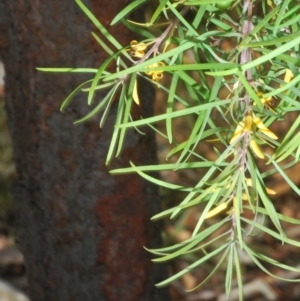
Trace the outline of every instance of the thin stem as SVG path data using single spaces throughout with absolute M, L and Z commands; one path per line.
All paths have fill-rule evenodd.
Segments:
M 251 137 L 250 131 L 242 134 L 239 144 L 240 147 L 237 150 L 237 154 L 240 158 L 240 172 L 244 174 L 247 169 L 247 150 L 249 146 Z M 253 0 L 245 0 L 244 5 L 244 13 L 246 14 L 246 18 L 243 22 L 241 31 L 244 38 L 250 34 L 253 28 L 252 18 Z M 248 63 L 252 60 L 252 56 L 251 52 L 249 48 L 244 48 L 241 53 L 240 58 L 240 64 L 244 64 Z M 249 93 L 245 91 L 245 95 L 241 98 L 243 98 L 245 104 L 245 108 L 244 112 L 245 116 L 251 114 L 251 103 Z M 233 210 L 232 217 L 232 231 L 235 233 L 232 233 L 232 237 L 236 237 L 236 221 L 235 210 Z M 251 69 L 247 69 L 246 72 L 246 77 L 247 81 L 251 83 L 253 79 Z
M 175 28 L 179 21 L 177 18 L 176 20 L 172 21 L 162 34 L 157 38 L 155 43 L 140 60 L 136 61 L 135 64 L 139 64 L 143 62 L 150 57 L 151 54 L 157 52 L 159 47 L 169 33 Z M 188 12 L 189 8 L 190 7 L 184 7 L 180 13 L 181 15 L 185 15 Z

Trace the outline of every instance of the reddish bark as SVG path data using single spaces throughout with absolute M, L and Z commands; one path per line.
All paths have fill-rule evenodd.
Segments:
M 86 95 L 75 96 L 74 101 L 64 114 L 59 112 L 59 106 L 64 97 L 87 76 L 39 73 L 34 68 L 38 66 L 67 66 L 98 67 L 106 56 L 90 37 L 90 31 L 95 29 L 73 1 L 64 0 L 42 1 L 3 0 L 0 4 L 0 54 L 4 61 L 7 75 L 5 93 L 10 130 L 12 135 L 18 179 L 11 188 L 16 207 L 17 234 L 21 248 L 25 255 L 32 301 L 105 300 L 113 301 L 158 300 L 168 300 L 167 290 L 156 290 L 154 284 L 166 276 L 164 266 L 153 266 L 143 246 L 156 247 L 160 242 L 158 225 L 150 223 L 149 219 L 159 208 L 157 189 L 135 175 L 111 177 L 104 163 L 117 107 L 113 106 L 104 130 L 99 129 L 97 119 L 78 126 L 71 124 L 90 109 L 85 105 Z M 149 131 L 144 138 L 133 131 L 129 131 L 121 158 L 115 160 L 111 167 L 127 166 L 130 159 L 136 164 L 150 164 L 155 162 L 155 149 L 154 136 Z M 109 24 L 116 12 L 129 1 L 106 0 L 85 1 L 105 25 Z M 135 37 L 120 26 L 112 31 L 123 46 Z M 144 84 L 142 100 L 146 114 L 150 114 L 153 91 Z

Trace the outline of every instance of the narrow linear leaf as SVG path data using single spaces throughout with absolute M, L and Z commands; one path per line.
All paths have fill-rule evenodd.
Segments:
M 284 15 L 284 13 L 288 7 L 288 5 L 290 1 L 291 0 L 284 0 L 284 1 L 281 6 L 280 10 L 277 16 L 273 29 L 273 35 L 276 36 L 279 31 L 279 26 L 281 22 Z
M 179 78 L 178 73 L 175 72 L 172 77 L 172 79 L 168 96 L 167 103 L 166 115 L 170 114 L 173 110 L 176 90 Z M 166 129 L 169 142 L 171 144 L 173 139 L 172 126 L 172 119 L 170 118 L 166 118 Z
M 112 20 L 110 25 L 114 25 L 115 24 L 127 15 L 137 7 L 146 2 L 148 0 L 137 0 L 132 2 L 127 6 L 120 12 L 115 16 L 113 20 Z
M 106 160 L 106 165 L 108 165 L 111 161 L 113 157 L 115 152 L 115 148 L 116 148 L 120 130 L 119 128 L 115 127 L 113 133 L 110 144 Z M 124 109 L 124 101 L 119 101 L 118 104 L 117 116 L 116 117 L 115 125 L 117 125 L 121 123 Z M 126 85 L 123 85 L 122 88 L 120 96 L 120 100 L 124 98 L 125 97 L 126 89 Z
M 190 265 L 189 266 L 178 273 L 177 273 L 171 277 L 155 285 L 158 287 L 162 287 L 167 285 L 175 280 L 179 278 L 186 273 L 191 271 L 193 269 L 200 265 L 204 262 L 215 256 L 220 253 L 227 247 L 228 247 L 228 244 L 225 244 L 221 246 L 197 261 Z
M 76 93 L 80 91 L 82 87 L 84 87 L 87 83 L 92 82 L 92 78 L 91 80 L 85 81 L 85 82 L 81 84 L 68 95 L 64 100 L 61 105 L 60 110 L 61 111 L 62 111 L 67 107 L 71 100 L 74 96 Z
M 174 118 L 191 114 L 196 114 L 202 110 L 204 110 L 215 107 L 216 106 L 222 106 L 227 104 L 232 101 L 230 100 L 224 100 L 220 101 L 217 101 L 212 103 L 204 104 L 199 105 L 194 107 L 185 109 L 167 114 L 163 114 L 145 119 L 123 124 L 118 126 L 118 127 L 123 128 L 127 128 L 139 126 L 144 125 L 148 125 L 149 123 L 153 123 L 159 121 L 164 120 L 167 118 Z
M 107 94 L 93 110 L 83 117 L 73 123 L 76 124 L 81 123 L 85 121 L 86 121 L 94 116 L 104 107 L 114 94 L 116 91 L 118 87 L 118 84 L 117 86 L 111 89 Z
M 75 0 L 75 1 L 81 9 L 93 23 L 98 29 L 107 39 L 111 44 L 115 46 L 115 48 L 119 50 L 123 48 L 121 44 L 111 35 L 108 31 L 100 22 L 92 13 L 82 2 L 81 0 Z
M 300 195 L 300 190 L 290 179 L 277 163 L 271 158 L 270 159 L 271 163 L 272 163 L 281 175 L 292 189 L 299 195 Z
M 144 172 L 151 171 L 155 172 L 160 171 L 173 170 L 190 169 L 195 168 L 210 167 L 215 165 L 215 162 L 211 161 L 206 161 L 208 162 L 189 162 L 178 164 L 175 163 L 169 164 L 150 165 L 146 166 L 136 166 L 137 169 Z M 135 172 L 135 169 L 131 167 L 126 167 L 128 168 L 115 169 L 110 171 L 111 174 L 124 174 L 131 173 Z M 219 165 L 219 167 L 226 166 L 227 166 L 227 162 L 224 162 Z
M 90 68 L 46 68 L 38 67 L 40 68 L 36 68 L 36 70 L 46 72 L 55 72 L 60 73 L 58 72 L 65 73 L 97 73 L 98 69 Z
M 199 288 L 200 287 L 208 281 L 216 272 L 223 263 L 228 255 L 229 251 L 229 248 L 227 248 L 218 262 L 207 277 L 199 284 L 195 287 L 191 289 L 185 291 L 190 292 L 192 292 Z M 242 300 L 241 298 L 240 301 Z
M 255 102 L 259 109 L 261 110 L 263 109 L 263 105 L 261 100 L 258 96 L 256 92 L 254 91 L 245 77 L 238 69 L 237 71 L 237 75 L 238 73 L 239 78 L 243 84 L 245 88 L 251 97 Z
M 156 21 L 158 17 L 165 8 L 166 4 L 169 1 L 167 0 L 161 0 L 159 5 L 157 7 L 150 20 L 150 24 L 152 24 Z
M 166 182 L 150 176 L 146 174 L 140 170 L 131 162 L 131 165 L 134 171 L 142 177 L 148 181 L 149 181 L 161 187 L 165 187 L 169 189 L 180 190 L 184 191 L 185 189 L 185 187 L 169 183 Z

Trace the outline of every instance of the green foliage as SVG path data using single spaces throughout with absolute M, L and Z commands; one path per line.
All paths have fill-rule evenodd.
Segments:
M 159 213 L 152 220 L 168 217 L 173 218 L 187 209 L 202 204 L 204 208 L 191 237 L 184 242 L 168 247 L 149 251 L 156 255 L 155 262 L 167 261 L 195 251 L 199 259 L 186 268 L 157 285 L 164 286 L 214 257 L 219 257 L 218 264 L 199 286 L 205 282 L 226 262 L 225 293 L 229 296 L 233 278 L 236 273 L 242 301 L 242 271 L 239 260 L 239 249 L 243 249 L 256 264 L 265 272 L 276 277 L 264 267 L 264 262 L 286 270 L 299 272 L 298 269 L 282 264 L 254 250 L 244 241 L 249 232 L 249 227 L 272 236 L 286 244 L 300 247 L 300 243 L 287 237 L 282 229 L 281 222 L 299 223 L 300 222 L 277 212 L 271 198 L 275 192 L 265 186 L 266 177 L 279 172 L 292 189 L 300 196 L 300 191 L 284 171 L 300 161 L 300 118 L 298 117 L 281 142 L 277 142 L 278 137 L 269 127 L 277 128 L 290 112 L 296 112 L 300 110 L 299 70 L 300 64 L 299 47 L 300 39 L 299 17 L 300 5 L 289 0 L 256 2 L 255 6 L 261 6 L 261 14 L 254 15 L 254 1 L 194 0 L 184 0 L 176 1 L 160 0 L 148 23 L 140 24 L 124 19 L 135 9 L 149 0 L 134 0 L 116 16 L 111 24 L 122 22 L 143 39 L 139 41 L 128 41 L 128 45 L 121 45 L 93 15 L 89 9 L 79 0 L 75 0 L 83 11 L 99 30 L 102 38 L 92 33 L 99 45 L 107 52 L 108 58 L 99 69 L 38 68 L 50 72 L 86 72 L 91 74 L 91 79 L 78 87 L 64 100 L 61 109 L 65 108 L 74 94 L 80 91 L 87 93 L 88 104 L 91 105 L 97 90 L 106 91 L 106 95 L 92 111 L 74 123 L 82 122 L 101 112 L 100 127 L 104 126 L 106 116 L 116 95 L 120 95 L 114 130 L 107 158 L 107 164 L 120 154 L 127 130 L 132 127 L 138 130 L 143 126 L 149 126 L 168 140 L 174 146 L 167 156 L 177 158 L 175 163 L 150 166 L 136 166 L 131 161 L 131 167 L 111 171 L 112 174 L 137 173 L 142 177 L 160 186 L 173 190 L 186 192 L 186 196 L 179 205 Z M 137 90 L 137 77 L 142 77 L 168 93 L 166 113 L 134 121 L 131 117 L 132 102 L 141 103 Z M 172 184 L 148 175 L 153 171 L 190 169 L 203 168 L 207 171 L 193 188 Z M 173 135 L 173 121 L 180 116 L 193 116 L 195 121 L 188 140 L 176 145 Z M 197 153 L 195 148 L 201 143 L 213 144 L 217 159 L 213 162 Z M 182 99 L 177 93 L 179 83 L 183 86 L 190 99 Z M 258 215 L 266 217 L 273 223 L 272 228 L 259 223 Z M 165 121 L 166 135 L 156 129 L 157 121 Z M 224 219 L 208 226 L 206 220 L 225 215 Z M 162 79 L 165 74 L 171 75 L 171 82 L 168 86 Z M 266 172 L 261 171 L 262 163 L 274 167 Z M 157 27 L 158 37 L 144 28 Z M 174 110 L 179 102 L 184 109 Z M 115 66 L 115 72 L 109 72 L 111 64 Z M 221 228 L 222 233 L 215 237 L 214 233 Z M 188 55 L 190 63 L 184 63 Z M 201 257 L 198 250 L 203 251 Z M 213 78 L 213 84 L 208 80 Z

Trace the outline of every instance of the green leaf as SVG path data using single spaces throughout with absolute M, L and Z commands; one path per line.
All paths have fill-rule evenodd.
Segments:
M 230 293 L 232 284 L 233 271 L 234 247 L 234 243 L 232 243 L 231 245 L 230 243 L 229 250 L 231 251 L 229 251 L 227 267 L 225 279 L 225 293 L 227 298 L 229 298 Z
M 190 0 L 188 1 L 184 1 L 183 5 L 190 6 L 199 5 L 200 7 L 205 4 L 211 4 L 222 3 L 225 1 L 223 0 Z
M 284 15 L 282 18 L 282 20 L 283 20 L 293 15 L 295 16 L 300 9 L 300 4 L 296 5 L 293 5 L 295 6 L 289 8 L 289 9 Z
M 167 114 L 162 114 L 157 116 L 151 117 L 141 120 L 139 120 L 128 123 L 123 124 L 118 126 L 118 127 L 123 128 L 127 128 L 145 125 L 159 121 L 164 120 L 167 118 L 174 118 L 191 114 L 198 114 L 200 111 L 209 109 L 214 107 L 228 104 L 232 100 L 221 100 L 223 101 L 218 101 L 210 103 L 204 104 L 199 105 L 194 107 L 185 109 Z
M 210 273 L 202 282 L 192 289 L 186 290 L 187 292 L 191 292 L 199 288 L 200 287 L 210 279 L 215 273 L 223 263 L 227 256 L 229 252 L 229 248 L 227 248 L 218 262 L 215 266 Z
M 176 91 L 176 90 L 178 83 L 178 73 L 175 72 L 172 77 L 172 79 L 168 96 L 166 113 L 167 115 L 173 111 L 174 103 L 175 98 L 174 98 Z M 172 119 L 170 118 L 166 118 L 166 129 L 169 142 L 171 144 L 173 139 L 172 126 Z
M 217 166 L 227 158 L 231 153 L 234 146 L 234 144 L 233 144 L 229 146 L 228 146 L 226 150 L 222 153 L 216 161 L 216 165 L 211 167 L 207 172 L 196 185 L 194 189 L 195 191 L 190 192 L 187 196 L 180 204 L 180 206 L 182 206 L 190 202 L 194 197 L 197 193 L 196 190 L 200 189 L 203 185 L 207 184 L 206 183 L 212 175 L 217 169 Z M 182 209 L 178 208 L 177 208 L 172 215 L 171 218 L 175 217 L 180 211 Z
M 145 69 L 140 69 L 143 71 L 155 71 L 159 70 L 164 71 L 180 71 L 209 70 L 213 69 L 218 70 L 225 70 L 229 69 L 231 72 L 230 68 L 234 68 L 239 66 L 238 64 L 234 63 L 226 63 L 222 64 L 218 63 L 201 63 L 199 64 L 179 64 L 167 66 L 158 67 L 154 67 Z
M 240 159 L 237 155 L 226 167 L 222 172 L 217 175 L 214 179 L 210 181 L 206 181 L 206 184 L 211 185 L 218 183 L 220 183 L 230 178 L 234 172 L 234 171 L 238 169 L 239 167 L 238 162 L 239 164 Z
M 223 220 L 214 225 L 213 225 L 208 228 L 203 230 L 202 232 L 191 238 L 178 250 L 170 254 L 165 255 L 160 258 L 154 259 L 151 261 L 156 262 L 162 262 L 170 260 L 175 258 L 184 254 L 196 246 L 210 235 L 213 233 L 229 220 L 228 218 L 227 218 Z M 161 249 L 157 250 L 154 251 L 158 252 L 156 251 L 161 251 Z M 152 249 L 148 251 L 152 252 Z
M 242 176 L 239 176 L 237 180 L 236 190 L 236 194 L 233 200 L 234 213 L 235 217 L 237 233 L 237 238 L 240 244 L 243 239 L 242 237 L 242 233 L 241 216 L 243 204 L 242 191 L 242 180 L 243 180 Z
M 221 245 L 221 246 L 210 253 L 209 253 L 186 268 L 167 279 L 155 285 L 158 287 L 162 287 L 167 285 L 175 280 L 179 278 L 186 273 L 191 271 L 193 269 L 200 265 L 206 261 L 220 253 L 226 248 L 228 247 L 228 242 L 227 244 Z
M 287 54 L 280 54 L 275 58 L 278 60 L 282 60 L 284 62 L 291 63 L 298 67 L 300 66 L 300 59 L 296 57 L 293 57 Z M 273 51 L 272 49 L 262 48 L 253 48 L 256 52 L 263 53 L 271 53 Z
M 264 109 L 263 108 L 263 106 L 262 102 L 255 91 L 252 88 L 243 74 L 238 70 L 237 69 L 237 73 L 239 77 L 239 78 L 243 84 L 245 88 L 260 110 Z
M 127 15 L 137 7 L 146 2 L 148 1 L 146 0 L 137 0 L 132 2 L 128 5 L 120 12 L 115 16 L 110 25 L 114 25 L 115 24 Z
M 152 58 L 148 59 L 142 63 L 137 64 L 125 70 L 112 74 L 105 79 L 105 81 L 111 81 L 111 80 L 116 78 L 120 78 L 134 72 L 140 71 L 147 72 L 157 70 L 164 70 L 164 67 L 154 68 L 149 68 L 147 67 L 151 65 L 158 62 L 163 61 L 168 58 L 181 52 L 193 47 L 196 43 L 187 41 L 181 45 L 174 49 L 167 51 Z
M 217 188 L 213 193 L 203 211 L 193 231 L 192 236 L 193 237 L 195 237 L 203 223 L 205 219 L 207 214 L 210 210 L 217 200 L 219 196 L 220 192 L 223 189 Z M 192 204 L 190 203 L 189 203 L 190 205 Z
M 111 56 L 114 54 L 114 51 L 110 49 L 106 43 L 102 41 L 100 37 L 99 37 L 93 32 L 91 32 L 92 35 L 98 43 L 102 48 L 104 50 Z
M 150 182 L 151 182 L 161 187 L 164 187 L 169 189 L 185 191 L 187 189 L 183 186 L 175 185 L 176 184 L 168 183 L 166 182 L 153 177 L 148 175 L 143 172 L 138 168 L 131 162 L 132 163 L 130 163 L 134 171 L 138 174 L 143 178 Z
M 280 10 L 280 6 L 275 7 L 277 8 L 271 10 L 263 19 L 259 21 L 257 25 L 251 30 L 251 34 L 243 39 L 241 43 L 240 42 L 239 47 L 242 47 L 248 44 L 253 38 L 261 29 L 267 25 L 268 21 L 272 19 L 278 12 Z
M 279 221 L 278 215 L 271 200 L 270 200 L 269 196 L 267 192 L 259 171 L 258 172 L 258 168 L 256 171 L 256 177 L 257 175 L 256 181 L 256 185 L 257 191 L 260 197 L 262 202 L 268 213 L 268 215 L 277 229 L 281 236 L 282 241 L 284 240 L 285 236 L 285 235 Z
M 125 97 L 119 101 L 125 101 L 125 108 L 122 122 L 123 124 L 129 121 L 130 119 L 131 108 L 133 100 L 133 93 L 134 89 L 137 79 L 137 73 L 133 73 L 130 78 L 130 80 L 127 92 Z M 120 133 L 117 151 L 116 153 L 116 157 L 118 157 L 122 149 L 122 147 L 124 143 L 125 136 L 127 129 L 125 128 L 121 128 Z
M 119 85 L 116 85 L 116 86 L 112 88 L 100 102 L 93 110 L 83 117 L 78 120 L 73 123 L 75 124 L 82 123 L 82 122 L 86 121 L 96 115 L 113 97 L 118 88 Z
M 255 262 L 257 266 L 267 274 L 273 277 L 274 278 L 279 279 L 284 281 L 293 282 L 299 282 L 300 280 L 300 279 L 291 279 L 280 277 L 270 272 L 256 259 L 256 253 L 248 247 L 247 246 L 246 244 L 243 244 L 244 249 L 248 252 L 247 253 L 251 259 Z
M 280 93 L 286 90 L 287 90 L 292 87 L 296 86 L 300 80 L 300 74 L 299 74 L 288 83 L 286 83 L 281 87 L 272 91 L 272 92 L 267 93 L 263 94 L 263 96 L 261 97 L 265 98 L 278 95 Z
M 172 149 L 168 154 L 166 158 L 168 159 L 169 158 L 186 147 L 187 144 L 190 143 L 190 141 L 188 140 L 181 143 Z M 203 132 L 200 140 L 199 141 L 211 136 L 212 135 L 216 134 L 223 130 L 223 128 L 215 128 L 213 129 L 207 130 Z M 191 145 L 196 143 L 198 141 L 198 137 L 194 137 L 194 138 L 191 142 Z
M 100 85 L 95 87 L 95 90 L 99 90 L 104 89 L 113 85 L 115 85 L 119 83 L 115 81 L 116 82 L 111 82 L 103 84 Z M 87 88 L 82 88 L 81 90 L 84 92 L 89 92 L 91 89 L 91 87 Z M 92 80 L 94 79 L 90 80 L 90 81 L 94 81 Z
M 300 31 L 297 31 L 297 32 L 283 36 L 279 38 L 276 38 L 265 41 L 261 41 L 249 43 L 242 47 L 245 48 L 263 47 L 265 46 L 274 46 L 280 44 L 284 42 L 290 41 L 294 38 L 299 37 L 300 33 Z
M 201 23 L 201 21 L 203 17 L 206 10 L 206 5 L 201 5 L 197 10 L 196 16 L 195 17 L 192 23 L 192 25 L 194 28 L 198 28 Z M 186 6 L 187 1 L 183 3 L 185 4 Z
M 118 139 L 120 130 L 119 128 L 115 127 L 113 133 L 109 148 L 106 160 L 106 165 L 108 165 L 111 161 L 114 155 L 117 144 Z M 121 123 L 125 105 L 123 100 L 125 96 L 127 86 L 123 84 L 118 104 L 117 116 L 116 117 L 115 125 L 117 125 Z
M 254 255 L 260 259 L 273 265 L 278 267 L 279 268 L 287 270 L 293 272 L 300 273 L 300 269 L 298 268 L 289 266 L 285 264 L 279 262 L 274 259 L 273 259 L 262 254 L 254 251 Z M 297 280 L 300 281 L 300 279 Z
M 271 60 L 272 59 L 289 50 L 300 43 L 300 36 L 296 38 L 279 47 L 264 55 L 258 58 L 240 66 L 240 71 L 245 71 L 252 68 L 260 65 L 267 61 Z M 218 76 L 222 76 L 235 74 L 238 71 L 236 67 L 232 69 L 224 71 L 210 72 L 206 72 L 207 75 Z
M 150 24 L 152 24 L 156 21 L 158 17 L 165 8 L 166 2 L 167 4 L 168 0 L 161 0 L 159 5 L 157 7 L 150 20 Z
M 295 121 L 293 123 L 291 127 L 283 140 L 272 157 L 272 158 L 276 158 L 284 153 L 285 153 L 288 148 L 287 146 L 292 138 L 295 134 L 295 131 L 299 128 L 300 124 L 300 114 Z M 298 133 L 299 135 L 299 132 Z
M 194 149 L 197 145 L 201 138 L 201 136 L 204 130 L 207 123 L 207 120 L 209 117 L 210 110 L 206 111 L 200 111 L 196 121 L 194 124 L 192 131 L 186 145 L 185 146 L 178 160 L 177 161 L 178 163 L 182 161 L 182 160 L 189 151 L 191 146 L 194 145 L 191 150 L 193 151 Z M 188 158 L 187 156 L 186 161 Z
M 189 32 L 190 33 L 197 37 L 199 35 L 197 31 L 193 28 L 191 24 L 185 20 L 183 16 L 179 13 L 169 1 L 166 1 L 166 3 L 168 7 L 173 13 L 176 16 L 177 20 L 183 24 Z
M 91 105 L 97 85 L 103 73 L 107 67 L 108 67 L 112 60 L 114 60 L 119 54 L 122 50 L 119 51 L 115 53 L 107 59 L 105 61 L 100 67 L 97 72 L 92 82 L 91 87 L 88 94 L 88 105 Z
M 243 301 L 244 300 L 243 291 L 243 282 L 242 273 L 240 265 L 240 262 L 237 249 L 237 245 L 235 245 L 234 248 L 234 258 L 235 266 L 236 270 L 237 278 L 239 293 L 239 301 Z
M 230 26 L 218 19 L 213 17 L 214 18 L 210 18 L 210 22 L 221 28 L 222 30 L 227 31 L 232 29 L 232 27 Z M 224 4 L 224 0 L 222 1 Z
M 276 162 L 278 163 L 285 159 L 293 153 L 300 145 L 300 132 L 298 132 L 286 145 L 286 149 L 285 149 L 283 154 L 278 158 L 278 156 L 277 155 Z
M 285 222 L 289 222 L 288 223 L 300 225 L 300 219 L 297 219 L 286 216 L 277 212 L 277 215 L 279 219 Z M 256 211 L 265 215 L 268 215 L 268 213 L 266 209 L 265 208 L 259 207 L 258 206 L 254 209 L 256 209 Z M 249 205 L 244 205 L 243 208 L 247 209 L 252 210 L 252 207 L 248 206 Z
M 295 24 L 297 24 L 300 20 L 300 15 L 298 15 L 284 23 L 282 23 L 279 27 L 279 29 L 288 28 L 286 27 L 293 26 Z
M 290 179 L 277 163 L 271 158 L 270 159 L 271 163 L 272 163 L 281 175 L 292 189 L 299 195 L 300 195 L 300 190 Z
M 189 162 L 177 164 L 178 163 L 164 164 L 154 165 L 138 166 L 134 169 L 131 167 L 116 169 L 110 171 L 111 174 L 126 174 L 135 172 L 137 168 L 139 171 L 148 172 L 156 172 L 160 171 L 173 170 L 188 169 L 197 168 L 210 167 L 215 165 L 215 162 L 211 161 L 206 161 L 208 162 Z M 223 162 L 218 166 L 222 167 L 223 166 L 227 166 L 227 162 Z
M 97 73 L 98 69 L 90 68 L 42 68 L 38 67 L 40 68 L 35 68 L 39 71 L 48 72 L 54 72 L 69 73 Z
M 122 19 L 122 24 L 123 24 L 131 31 L 137 34 L 142 37 L 144 37 L 152 40 L 156 38 L 149 30 L 139 27 L 134 24 L 131 23 L 124 19 Z
M 87 84 L 88 83 L 92 81 L 93 80 L 88 80 L 81 84 L 68 95 L 64 100 L 61 105 L 60 110 L 61 111 L 63 111 L 68 105 L 71 100 L 77 92 L 81 90 L 81 88 Z
M 122 49 L 123 48 L 121 44 L 114 38 L 100 22 L 92 13 L 82 2 L 81 0 L 75 0 L 75 1 L 81 9 L 93 23 L 98 29 L 114 47 L 118 50 Z
M 298 45 L 300 42 L 300 36 L 299 36 L 294 39 L 275 49 L 271 52 L 252 61 L 243 65 L 241 65 L 241 70 L 243 71 L 257 66 L 285 52 L 288 51 L 296 45 Z

